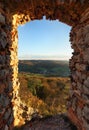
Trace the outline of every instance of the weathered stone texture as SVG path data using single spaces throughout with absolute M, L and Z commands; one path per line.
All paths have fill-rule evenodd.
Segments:
M 73 55 L 70 61 L 71 75 L 71 82 L 73 82 L 72 85 L 71 92 L 73 93 L 71 97 L 70 98 L 71 105 L 69 107 L 69 115 L 72 120 L 76 123 L 79 129 L 84 130 L 88 130 L 89 128 L 89 95 L 89 19 L 89 12 L 87 8 L 87 11 L 84 12 L 82 16 L 79 24 L 73 27 L 71 32 L 70 34 L 70 38 L 72 46 L 72 47 L 74 50 Z M 74 115 L 74 119 L 73 117 Z M 76 115 L 76 119 L 75 117 Z
M 14 117 L 14 105 L 15 103 L 15 108 L 19 103 L 19 101 L 16 100 L 20 97 L 18 97 L 18 85 L 19 87 L 18 78 L 18 71 L 17 66 L 18 66 L 17 49 L 17 41 L 18 37 L 16 40 L 17 34 L 16 36 L 17 32 L 15 28 L 15 31 L 16 33 L 13 38 L 12 32 L 14 28 L 12 22 L 12 15 L 10 13 L 9 9 L 6 9 L 5 11 L 3 4 L 1 9 L 0 7 L 0 130 L 11 130 L 13 128 L 13 124 L 15 120 Z M 15 102 L 17 101 L 17 103 Z
M 80 130 L 89 130 L 89 76 L 89 1 L 87 0 L 26 0 L 0 0 L 0 130 L 12 130 L 13 124 L 18 125 L 22 119 L 21 115 L 23 112 L 20 106 L 21 104 L 20 98 L 18 96 L 19 83 L 18 78 L 18 56 L 17 52 L 18 46 L 18 34 L 17 29 L 18 25 L 23 24 L 31 20 L 40 19 L 42 19 L 44 15 L 45 17 L 46 15 L 46 19 L 53 20 L 59 19 L 58 20 L 67 24 L 73 27 L 71 31 L 70 36 L 71 46 L 74 50 L 73 55 L 70 61 L 71 77 L 70 100 L 69 98 L 68 105 L 68 110 L 69 116 L 74 123 L 76 124 L 79 129 Z
M 10 27 L 11 29 L 11 23 L 9 22 L 10 18 L 11 20 L 10 16 L 8 21 L 8 17 L 7 19 L 6 17 L 6 13 L 8 12 L 1 11 L 1 10 L 0 8 L 1 13 L 0 14 L 0 130 L 4 130 L 4 129 L 8 130 L 9 127 L 11 130 L 13 123 L 13 113 L 11 99 L 12 101 L 12 94 L 10 94 L 11 90 L 13 86 L 11 86 L 10 90 L 9 88 L 9 84 L 11 80 L 10 76 L 11 72 L 9 71 L 11 70 L 10 61 L 8 63 L 8 59 L 10 55 L 9 56 L 10 50 L 9 46 L 10 42 L 9 41 L 11 38 L 10 31 L 11 31 Z

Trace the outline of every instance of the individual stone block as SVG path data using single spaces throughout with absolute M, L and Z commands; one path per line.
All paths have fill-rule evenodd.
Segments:
M 6 58 L 5 56 L 1 56 L 0 54 L 0 64 L 3 64 L 1 65 L 5 64 Z
M 8 90 L 9 92 L 13 91 L 13 85 L 11 81 L 9 81 L 8 86 Z
M 6 124 L 5 129 L 5 130 L 9 130 L 8 126 Z
M 89 99 L 88 95 L 83 93 L 82 95 L 83 101 L 84 99 L 87 103 L 88 105 L 89 103 Z
M 82 84 L 79 82 L 77 82 L 77 89 L 81 91 L 82 91 Z
M 87 121 L 83 118 L 83 126 L 85 129 L 83 130 L 89 130 L 89 125 Z
M 80 70 L 80 66 L 79 63 L 76 63 L 75 67 L 76 65 L 76 69 Z
M 9 97 L 4 94 L 0 94 L 0 105 L 4 107 L 8 106 L 10 102 L 10 101 Z
M 11 109 L 8 109 L 5 113 L 3 117 L 3 119 L 8 120 L 9 117 L 11 113 Z
M 12 114 L 11 112 L 10 118 L 8 120 L 7 125 L 10 126 L 14 120 L 13 112 Z
M 84 85 L 87 87 L 89 87 L 89 77 L 84 81 Z
M 83 115 L 84 118 L 85 116 L 85 120 L 86 118 L 89 122 L 89 107 L 87 106 L 85 106 L 82 111 Z
M 0 24 L 5 24 L 5 18 L 0 12 Z
M 79 119 L 83 118 L 82 117 L 82 113 L 81 108 L 77 107 L 77 114 Z
M 80 79 L 81 75 L 81 72 L 77 71 L 76 72 L 76 77 L 77 75 Z
M 9 72 L 7 69 L 2 69 L 4 70 L 0 70 L 0 79 L 4 79 L 8 76 Z
M 73 97 L 72 105 L 72 109 L 75 111 L 76 111 L 77 105 L 77 98 L 75 97 Z
M 84 50 L 84 54 L 83 55 L 84 61 L 87 61 L 89 64 L 89 48 L 88 48 Z
M 83 90 L 84 94 L 85 94 L 89 95 L 89 87 L 83 86 Z
M 87 76 L 86 74 L 82 74 L 81 76 L 82 80 L 84 80 L 88 77 Z

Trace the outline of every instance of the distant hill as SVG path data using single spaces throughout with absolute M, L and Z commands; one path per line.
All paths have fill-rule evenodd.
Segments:
M 19 72 L 26 72 L 36 74 L 40 74 L 46 76 L 47 76 L 50 77 L 48 76 L 55 77 L 68 77 L 70 74 L 69 66 L 69 62 L 67 61 L 60 61 L 56 60 L 58 61 L 52 60 L 20 60 L 19 63 L 19 67 L 18 65 L 19 69 Z

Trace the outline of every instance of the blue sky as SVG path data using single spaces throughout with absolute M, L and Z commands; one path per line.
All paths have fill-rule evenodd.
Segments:
M 18 27 L 18 33 L 19 39 L 18 44 L 18 53 L 19 59 L 45 59 L 62 60 L 66 60 L 70 59 L 72 51 L 69 40 L 69 34 L 71 27 L 58 21 L 59 20 L 53 21 L 45 20 L 45 18 L 42 20 L 37 20 L 31 21 L 23 25 Z

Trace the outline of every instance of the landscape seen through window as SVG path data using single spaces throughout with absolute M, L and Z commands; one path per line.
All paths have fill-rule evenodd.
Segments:
M 71 28 L 68 26 L 56 20 L 57 21 L 51 21 L 45 20 L 45 18 L 42 19 L 44 20 L 38 20 L 32 21 L 24 25 L 18 27 L 19 41 L 19 49 L 18 53 L 19 61 L 19 67 L 18 65 L 19 71 L 19 76 L 20 84 L 19 95 L 23 104 L 23 105 L 27 109 L 24 109 L 23 115 L 22 115 L 25 122 L 32 119 L 34 115 L 40 116 L 41 117 L 45 117 L 58 114 L 61 113 L 65 113 L 66 111 L 66 107 L 70 85 L 70 81 L 69 74 L 70 76 L 69 61 L 70 57 L 71 59 L 72 51 L 71 46 L 69 40 L 69 33 Z

